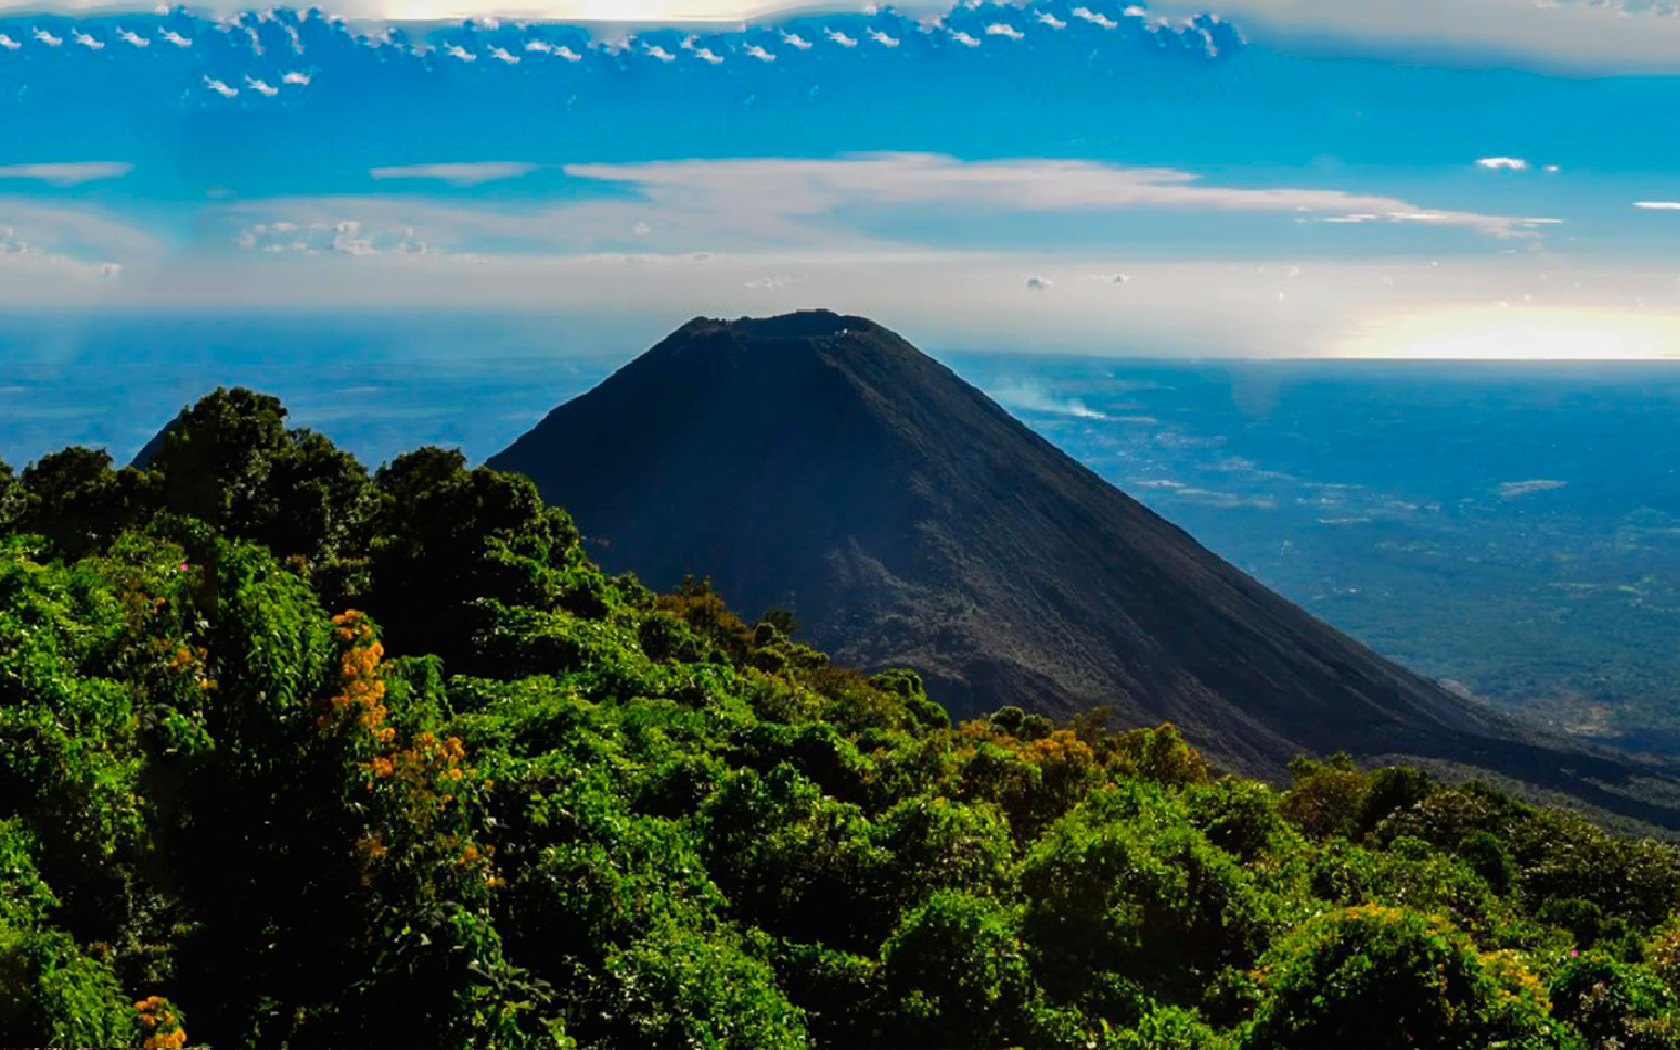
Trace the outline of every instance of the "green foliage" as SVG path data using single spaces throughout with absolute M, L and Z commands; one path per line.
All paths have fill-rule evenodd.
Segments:
M 1187 823 L 1180 801 L 1162 791 L 1137 784 L 1099 795 L 1054 826 L 1026 855 L 1020 880 L 1028 899 L 1027 930 L 1043 959 L 1049 987 L 1077 998 L 1090 996 L 1124 1017 L 1148 996 L 1181 1003 L 1193 1002 L 1212 975 L 1225 968 L 1249 966 L 1284 923 L 1287 907 L 1255 872 L 1246 869 Z
M 1210 842 L 1248 864 L 1268 858 L 1298 855 L 1304 851 L 1304 844 L 1298 831 L 1282 814 L 1278 795 L 1267 784 L 1225 777 L 1217 782 L 1186 791 L 1185 798 L 1190 819 L 1207 837 Z
M 276 398 L 239 388 L 217 390 L 173 419 L 145 464 L 161 476 L 165 506 L 172 512 L 211 523 L 228 535 L 265 545 L 279 558 L 298 557 L 318 567 L 352 555 L 364 547 L 369 498 L 367 472 L 351 455 L 336 449 L 326 437 L 305 429 L 286 429 L 286 410 Z
M 1106 1050 L 1228 1050 L 1233 1045 L 1231 1036 L 1217 1032 L 1194 1011 L 1177 1007 L 1156 1005 L 1147 1009 L 1134 1028 L 1106 1031 L 1100 1045 Z
M 1623 963 L 1600 953 L 1589 953 L 1566 961 L 1552 979 L 1550 991 L 1554 1016 L 1566 1021 L 1593 1046 L 1622 1048 L 1626 1050 L 1672 1050 L 1680 1045 L 1680 1014 L 1676 1013 L 1677 1000 L 1672 990 L 1649 971 Z
M 0 926 L 0 1040 L 10 1046 L 137 1046 L 138 1019 L 110 966 L 80 949 L 68 934 L 54 930 L 24 929 Z
M 1339 754 L 1327 763 L 1302 756 L 1290 764 L 1293 782 L 1283 804 L 1283 812 L 1310 838 L 1323 839 L 1336 835 L 1348 835 L 1356 832 L 1366 809 L 1370 787 L 1369 778 L 1357 770 L 1348 756 Z
M 1315 917 L 1284 941 L 1264 961 L 1261 980 L 1266 995 L 1241 1045 L 1254 1050 L 1324 1050 L 1355 1045 L 1381 1050 L 1416 1047 L 1555 1047 L 1564 1045 L 1562 1031 L 1548 1018 L 1546 998 L 1537 979 L 1516 959 L 1479 954 L 1467 937 L 1441 918 L 1380 906 L 1363 906 Z
M 12 467 L 0 458 L 0 530 L 12 526 L 18 512 L 15 501 L 18 497 L 17 482 Z
M 1617 839 L 1578 818 L 1526 805 L 1483 785 L 1441 786 L 1413 769 L 1360 771 L 1344 758 L 1299 761 L 1289 790 L 1234 778 L 1216 779 L 1175 727 L 1111 729 L 1101 710 L 1063 724 L 1015 707 L 955 727 L 913 671 L 838 668 L 804 642 L 785 612 L 743 621 L 701 580 L 662 596 L 592 564 L 571 521 L 524 479 L 468 467 L 460 453 L 422 448 L 369 476 L 317 434 L 288 428 L 274 398 L 222 390 L 182 413 L 137 469 L 114 470 L 104 453 L 70 449 L 0 481 L 0 1041 L 8 1045 L 187 1045 L 258 1046 L 612 1047 L 1057 1046 L 1166 1050 L 1341 1047 L 1673 1047 L 1680 964 L 1680 862 L 1671 846 Z
M 124 531 L 143 523 L 158 506 L 158 480 L 156 475 L 129 468 L 114 471 L 108 452 L 74 446 L 46 456 L 25 469 L 17 488 L 21 494 L 10 495 L 12 525 L 21 532 L 35 532 L 47 538 L 57 552 L 71 560 L 99 550 Z
M 1027 950 L 1021 940 L 1018 914 L 997 902 L 958 891 L 940 891 L 925 905 L 910 913 L 883 947 L 881 1025 L 885 1037 L 895 1045 L 914 1048 L 1009 1046 L 1032 1041 L 1032 1018 L 1041 994 L 1034 979 Z

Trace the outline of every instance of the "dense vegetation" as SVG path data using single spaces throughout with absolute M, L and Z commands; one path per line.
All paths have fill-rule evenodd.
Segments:
M 1108 730 L 1095 715 L 1061 726 L 1011 707 L 954 728 L 909 671 L 864 678 L 799 643 L 785 614 L 743 622 L 701 582 L 662 596 L 593 566 L 568 518 L 519 477 L 466 468 L 459 454 L 424 448 L 371 474 L 316 433 L 287 429 L 277 401 L 232 390 L 187 410 L 139 470 L 72 448 L 0 482 L 0 1045 L 797 1047 L 801 1046 L 1217 1048 L 1680 1048 L 1680 858 L 1670 846 L 1610 838 L 1574 815 L 1531 807 L 1475 783 L 1449 788 L 1403 767 L 1362 772 L 1343 760 L 1297 762 L 1289 788 L 1215 775 L 1173 728 Z

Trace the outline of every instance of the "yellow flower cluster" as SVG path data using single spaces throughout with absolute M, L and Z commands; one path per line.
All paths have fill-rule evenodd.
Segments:
M 463 742 L 456 737 L 440 739 L 430 731 L 418 734 L 411 747 L 375 757 L 361 766 L 377 780 L 390 781 L 401 786 L 402 798 L 416 817 L 423 812 L 435 815 L 455 801 L 460 782 L 472 774 L 473 770 L 460 766 L 465 756 Z M 421 819 L 430 821 L 430 816 Z
M 1540 1010 L 1550 1012 L 1551 1004 L 1547 987 L 1528 966 L 1520 954 L 1512 949 L 1503 949 L 1480 955 L 1482 963 L 1498 980 L 1498 995 L 1503 1000 L 1525 999 L 1535 1004 Z
M 459 738 L 449 737 L 441 741 L 430 731 L 419 734 L 412 748 L 399 751 L 388 757 L 377 757 L 365 766 L 381 778 L 400 777 L 417 783 L 427 779 L 429 773 L 436 771 L 447 781 L 460 781 L 465 773 L 458 767 L 464 756 L 464 748 Z
M 341 658 L 341 676 L 343 680 L 341 691 L 330 699 L 330 708 L 319 716 L 317 723 L 322 729 L 328 729 L 351 717 L 378 742 L 387 743 L 394 739 L 395 730 L 383 724 L 389 712 L 383 703 L 387 688 L 380 676 L 384 652 L 382 644 L 375 639 L 372 625 L 361 612 L 350 610 L 332 618 L 336 635 L 349 644 Z
M 186 1034 L 181 1025 L 179 1016 L 167 999 L 157 996 L 152 996 L 133 1003 L 139 1015 L 140 1024 L 148 1033 L 142 1044 L 143 1048 L 162 1048 L 166 1050 L 177 1050 L 186 1044 Z

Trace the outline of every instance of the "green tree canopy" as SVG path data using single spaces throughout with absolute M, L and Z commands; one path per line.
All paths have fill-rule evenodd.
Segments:
M 286 427 L 283 405 L 249 391 L 222 390 L 184 412 L 137 467 L 116 471 L 103 451 L 68 448 L 0 481 L 15 520 L 0 523 L 0 1045 L 523 1048 L 1096 1047 L 1123 1050 L 1307 1050 L 1336 1047 L 1680 1050 L 1680 855 L 1671 844 L 1619 839 L 1583 820 L 1475 783 L 1447 786 L 1411 769 L 1362 770 L 1346 758 L 1302 759 L 1287 788 L 1214 774 L 1175 727 L 1112 727 L 1100 711 L 1065 723 L 1015 707 L 956 726 L 911 670 L 853 671 L 790 637 L 786 616 L 745 621 L 701 580 L 660 596 L 591 562 L 571 520 L 523 478 L 470 467 L 460 452 L 421 448 L 369 475 L 321 435 Z

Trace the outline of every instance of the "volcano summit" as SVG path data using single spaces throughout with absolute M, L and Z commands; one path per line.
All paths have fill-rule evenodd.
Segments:
M 1529 730 L 1377 655 L 1261 585 L 1034 433 L 975 388 L 889 330 L 861 317 L 814 311 L 767 319 L 693 320 L 588 393 L 559 407 L 488 465 L 529 475 L 549 500 L 571 510 L 601 563 L 666 589 L 690 574 L 709 576 L 730 605 L 752 615 L 776 606 L 793 612 L 809 639 L 845 664 L 918 669 L 933 696 L 961 716 L 1012 704 L 1059 717 L 1103 704 L 1129 724 L 1173 720 L 1209 755 L 1232 770 L 1274 776 L 1300 752 L 1422 757 L 1483 768 L 1610 803 L 1623 800 L 1579 779 L 1622 782 L 1626 762 L 1535 737 Z

